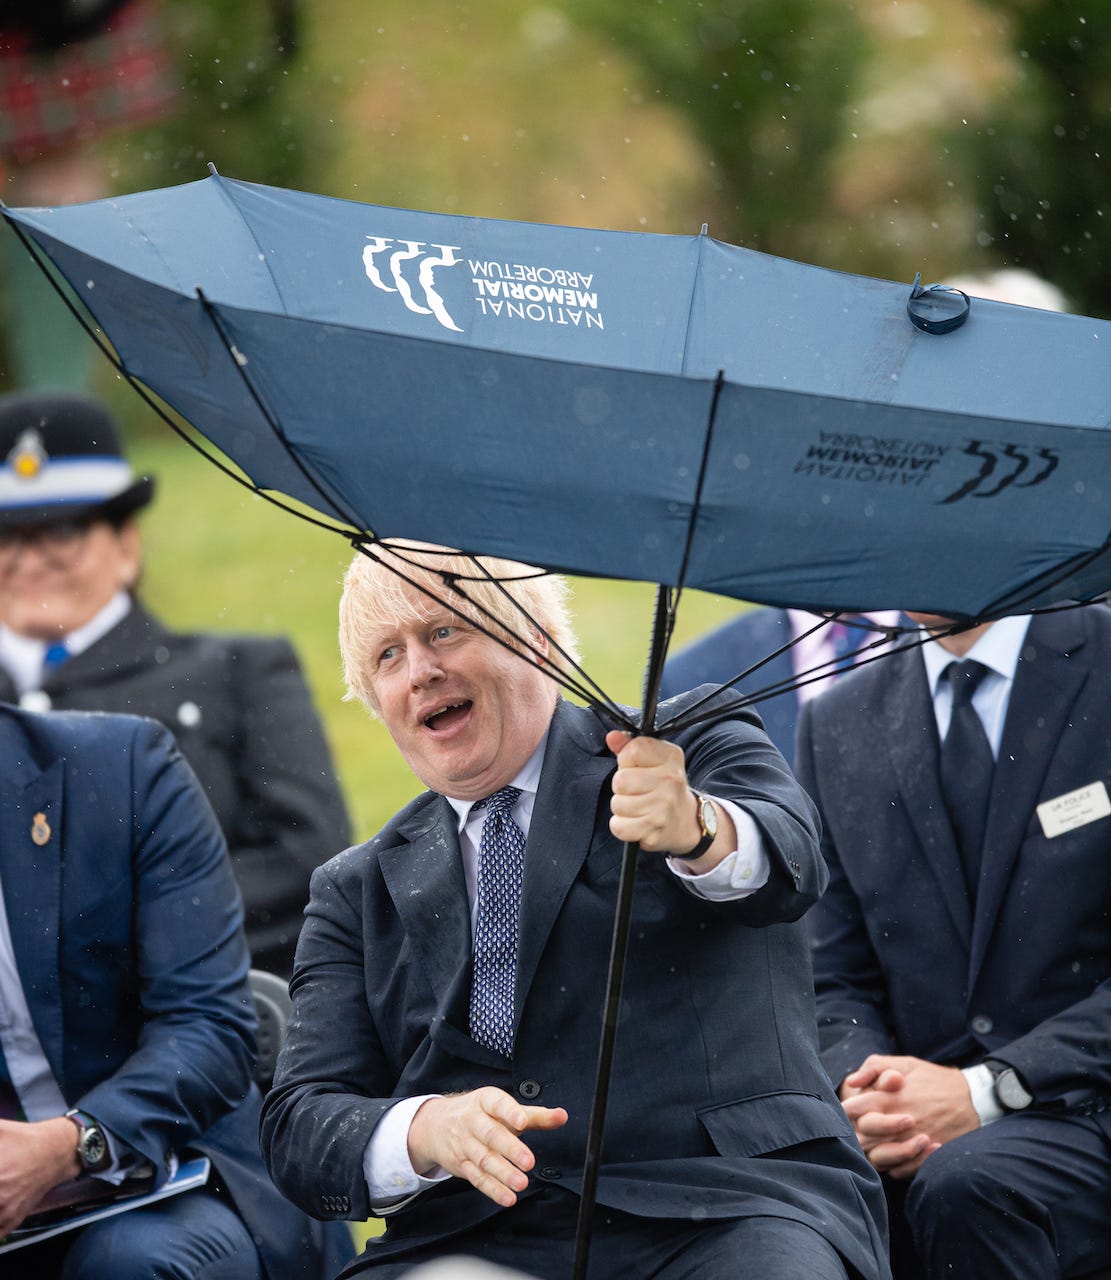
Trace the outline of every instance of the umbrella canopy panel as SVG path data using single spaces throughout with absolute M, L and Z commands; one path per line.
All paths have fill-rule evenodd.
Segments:
M 415 536 L 582 574 L 685 584 L 746 599 L 827 609 L 908 607 L 971 616 L 1098 593 L 1108 587 L 1105 545 L 1111 526 L 1111 323 L 976 300 L 966 325 L 946 335 L 919 332 L 906 317 L 908 286 L 788 262 L 710 240 L 419 214 L 215 178 L 83 206 L 5 212 L 60 269 L 113 343 L 127 372 L 156 392 L 244 469 L 258 487 L 284 493 L 378 536 Z

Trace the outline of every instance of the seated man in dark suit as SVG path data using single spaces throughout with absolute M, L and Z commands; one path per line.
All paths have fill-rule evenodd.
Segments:
M 363 554 L 349 567 L 341 609 L 341 643 L 349 689 L 379 715 L 414 772 L 428 788 L 368 843 L 341 854 L 316 872 L 295 966 L 291 1027 L 263 1113 L 262 1144 L 276 1182 L 295 1203 L 324 1216 L 386 1214 L 389 1226 L 346 1274 L 369 1269 L 385 1279 L 444 1253 L 469 1255 L 544 1277 L 569 1275 L 623 842 L 639 840 L 642 856 L 594 1222 L 591 1273 L 609 1278 L 777 1276 L 777 1280 L 830 1280 L 887 1274 L 880 1189 L 818 1062 L 808 944 L 800 919 L 825 882 L 810 805 L 751 714 L 722 694 L 712 720 L 666 741 L 610 730 L 596 712 L 561 701 L 545 670 L 549 654 L 576 650 L 559 579 L 493 560 L 481 564 L 506 585 L 468 582 L 468 590 L 514 639 L 509 650 L 466 619 L 484 616 L 455 599 L 439 573 L 476 574 L 469 560 L 424 553 L 429 572 L 391 561 L 440 594 L 440 604 Z
M 212 1165 L 207 1184 L 4 1254 L 0 1272 L 75 1280 L 312 1280 L 332 1274 L 344 1255 L 324 1259 L 322 1226 L 285 1204 L 266 1175 L 257 1148 L 259 1097 L 251 1079 L 255 1017 L 247 982 L 248 956 L 242 933 L 242 907 L 222 836 L 197 782 L 164 728 L 139 718 L 71 713 L 36 715 L 0 706 L 0 1088 L 0 1239 L 15 1229 L 49 1195 L 74 1178 L 87 1190 L 128 1179 L 138 1186 L 160 1188 L 181 1161 L 204 1155 Z
M 285 638 L 173 633 L 141 605 L 136 593 L 144 562 L 137 515 L 153 498 L 153 479 L 135 476 L 122 452 L 114 422 L 104 406 L 86 396 L 34 391 L 0 396 L 0 699 L 29 708 L 124 712 L 154 717 L 170 729 L 205 790 L 226 838 L 245 905 L 247 938 L 254 965 L 289 977 L 311 872 L 325 853 L 349 842 L 349 827 L 325 735 L 295 652 Z
M 797 762 L 798 776 L 821 809 L 831 888 L 811 916 L 822 1055 L 873 1165 L 887 1175 L 897 1276 L 949 1280 L 1039 1280 L 1079 1276 L 1111 1262 L 1111 732 L 1111 610 L 1094 606 L 942 633 L 946 620 L 911 615 L 939 633 L 936 641 L 850 674 L 802 711 Z
M 802 706 L 857 661 L 876 653 L 871 646 L 879 635 L 863 623 L 892 628 L 901 622 L 898 612 L 866 614 L 818 627 L 820 616 L 799 609 L 751 608 L 687 645 L 666 662 L 660 697 L 671 697 L 704 684 L 726 684 L 759 663 L 765 663 L 751 675 L 736 682 L 735 689 L 747 695 L 772 686 L 784 685 L 786 690 L 761 700 L 756 706 L 768 735 L 789 764 L 793 764 L 798 713 Z M 796 688 L 788 687 L 798 677 L 807 681 Z

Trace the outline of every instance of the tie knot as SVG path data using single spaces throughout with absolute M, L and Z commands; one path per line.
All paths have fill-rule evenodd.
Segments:
M 521 789 L 510 785 L 479 801 L 474 805 L 475 809 L 485 808 L 488 816 L 508 816 L 521 793 Z
M 828 640 L 833 652 L 834 658 L 838 663 L 842 663 L 857 651 L 865 641 L 866 633 L 861 628 L 847 625 L 845 622 L 835 621 L 828 626 Z
M 969 659 L 950 663 L 945 670 L 949 678 L 952 690 L 954 707 L 969 705 L 977 688 L 989 672 L 989 668 L 977 661 Z
M 69 653 L 66 645 L 62 640 L 49 645 L 44 651 L 43 660 L 43 667 L 45 671 L 50 671 L 68 659 Z

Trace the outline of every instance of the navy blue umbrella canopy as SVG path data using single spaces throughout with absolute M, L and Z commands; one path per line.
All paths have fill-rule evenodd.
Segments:
M 626 233 L 420 213 L 253 185 L 214 176 L 188 185 L 71 207 L 5 210 L 5 216 L 64 276 L 110 341 L 125 372 L 166 402 L 244 470 L 257 487 L 290 496 L 348 527 L 384 538 L 417 538 L 579 574 L 685 585 L 748 600 L 822 610 L 908 608 L 974 618 L 1096 595 L 1111 587 L 1111 323 L 974 299 L 966 322 L 948 332 L 924 332 L 907 317 L 909 286 L 802 265 L 699 237 Z

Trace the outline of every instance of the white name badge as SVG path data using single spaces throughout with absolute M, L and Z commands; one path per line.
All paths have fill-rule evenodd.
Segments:
M 1045 837 L 1052 838 L 1111 815 L 1111 800 L 1104 782 L 1098 781 L 1037 805 L 1037 812 Z

